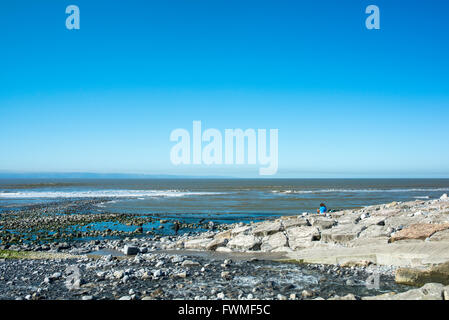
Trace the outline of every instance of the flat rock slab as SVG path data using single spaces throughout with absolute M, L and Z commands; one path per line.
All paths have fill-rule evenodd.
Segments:
M 220 237 L 217 238 L 211 241 L 206 245 L 206 249 L 209 250 L 216 250 L 217 248 L 226 246 L 228 239 Z
M 390 265 L 402 267 L 426 267 L 432 264 L 440 264 L 449 261 L 449 242 L 430 242 L 418 241 L 412 242 L 402 241 L 383 245 L 381 244 L 359 246 L 355 247 L 347 247 L 331 244 L 319 247 L 308 248 L 287 254 L 288 259 L 304 263 L 321 264 L 336 264 L 343 263 L 347 261 L 359 261 L 368 260 L 379 265 Z
M 321 236 L 321 241 L 329 243 L 347 243 L 357 238 L 362 231 L 365 227 L 360 225 L 354 224 L 345 224 L 343 225 L 339 225 L 330 229 L 322 231 Z
M 433 282 L 434 283 L 440 283 L 445 285 L 449 285 L 449 262 L 435 266 L 425 270 L 406 268 L 401 268 L 396 271 L 395 279 L 396 283 L 416 286 L 421 286 L 427 283 Z
M 386 226 L 374 225 L 370 225 L 364 230 L 359 234 L 359 238 L 374 238 L 385 237 L 389 237 L 391 233 L 391 228 L 385 227 Z
M 231 236 L 235 236 L 241 234 L 246 234 L 248 233 L 253 229 L 249 226 L 241 226 L 230 230 L 231 234 Z
M 301 217 L 296 217 L 294 218 L 284 219 L 282 220 L 282 224 L 284 227 L 284 229 L 293 228 L 291 227 L 308 226 L 309 224 L 309 222 L 305 219 Z
M 262 251 L 272 251 L 272 250 L 280 248 L 285 247 L 288 245 L 288 241 L 286 236 L 285 236 L 283 232 L 279 232 L 272 235 L 266 237 L 262 239 L 262 243 L 261 248 Z
M 256 250 L 260 249 L 261 240 L 253 235 L 249 235 L 239 234 L 233 238 L 228 242 L 227 247 L 238 250 L 246 251 L 251 250 Z
M 282 225 L 280 222 L 276 221 L 277 222 L 265 222 L 260 224 L 253 230 L 253 234 L 257 236 L 267 236 L 278 232 L 282 230 Z
M 217 234 L 216 234 L 214 238 L 217 239 L 225 239 L 229 240 L 231 237 L 231 230 L 228 230 L 221 232 Z
M 196 239 L 190 240 L 184 242 L 184 248 L 187 249 L 206 249 L 207 245 L 211 242 L 211 239 L 205 238 L 207 239 L 201 238 L 200 239 Z
M 435 233 L 439 231 L 443 231 L 444 230 L 449 229 L 449 223 L 439 224 L 424 224 L 418 223 L 420 224 L 413 224 L 406 228 L 399 231 L 392 236 L 390 240 L 392 242 L 408 239 L 418 239 L 423 240 L 429 237 Z

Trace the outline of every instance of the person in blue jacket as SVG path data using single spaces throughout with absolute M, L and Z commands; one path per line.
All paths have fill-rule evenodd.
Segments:
M 321 203 L 319 208 L 317 210 L 317 214 L 323 214 L 327 212 L 327 208 L 325 204 L 323 203 Z

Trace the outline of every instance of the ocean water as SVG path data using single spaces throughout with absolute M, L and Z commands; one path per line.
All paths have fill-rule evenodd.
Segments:
M 19 209 L 25 205 L 77 199 L 105 199 L 95 207 L 101 212 L 115 212 L 163 216 L 169 218 L 186 218 L 191 219 L 204 218 L 221 222 L 248 221 L 284 215 L 293 215 L 305 212 L 314 212 L 321 202 L 325 202 L 329 209 L 340 209 L 355 208 L 394 201 L 404 201 L 439 198 L 443 193 L 449 193 L 449 179 L 136 179 L 132 180 L 120 179 L 87 180 L 73 179 L 30 179 L 18 179 L 14 180 L 0 180 L 0 211 Z

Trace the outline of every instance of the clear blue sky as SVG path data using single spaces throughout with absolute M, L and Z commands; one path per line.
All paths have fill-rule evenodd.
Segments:
M 0 9 L 0 171 L 29 172 L 104 172 L 210 175 L 256 176 L 259 166 L 228 167 L 174 166 L 170 163 L 170 132 L 177 127 L 191 130 L 192 120 L 201 120 L 204 128 L 279 128 L 279 177 L 449 177 L 449 40 L 449 2 L 444 0 L 418 1 L 390 0 L 357 1 L 353 0 L 315 1 L 180 0 L 148 1 L 28 1 L 1 1 Z M 379 5 L 381 13 L 381 30 L 366 30 L 365 25 L 365 7 L 370 4 Z M 71 4 L 79 5 L 81 13 L 81 30 L 65 29 L 65 7 Z

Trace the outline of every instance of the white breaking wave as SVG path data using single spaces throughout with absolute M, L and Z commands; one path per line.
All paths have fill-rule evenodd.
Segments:
M 334 193 L 338 192 L 345 193 L 375 193 L 384 192 L 382 193 L 389 192 L 444 192 L 449 191 L 449 187 L 447 188 L 431 188 L 427 189 L 423 188 L 414 188 L 406 189 L 408 188 L 400 189 L 328 189 L 306 190 L 283 190 L 281 191 L 277 190 L 273 190 L 272 193 L 289 194 L 300 194 L 323 193 Z
M 212 192 L 193 192 L 174 190 L 96 190 L 94 191 L 39 191 L 17 192 L 12 192 L 0 193 L 0 198 L 19 199 L 42 198 L 143 198 L 166 197 L 179 197 L 190 196 L 223 194 L 224 193 Z

